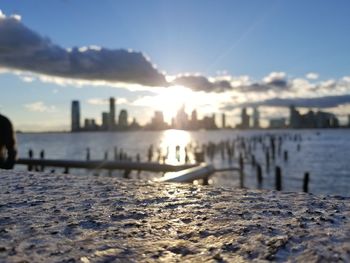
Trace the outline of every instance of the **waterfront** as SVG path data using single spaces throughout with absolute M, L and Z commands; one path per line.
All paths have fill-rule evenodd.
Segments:
M 283 145 L 283 150 L 288 150 L 289 156 L 288 162 L 284 162 L 282 157 L 276 157 L 275 164 L 282 167 L 284 191 L 301 191 L 304 172 L 309 171 L 311 179 L 309 188 L 311 193 L 349 196 L 350 180 L 350 134 L 348 129 L 340 129 L 338 130 L 313 130 L 247 131 L 225 130 L 189 132 L 173 130 L 158 132 L 76 133 L 62 133 L 18 134 L 19 157 L 26 157 L 29 149 L 34 149 L 34 157 L 38 157 L 40 150 L 45 149 L 45 158 L 54 159 L 65 159 L 84 160 L 86 156 L 86 147 L 91 148 L 91 159 L 103 159 L 106 151 L 108 151 L 108 158 L 112 159 L 115 146 L 127 153 L 134 158 L 138 152 L 141 156 L 141 161 L 147 161 L 147 149 L 152 143 L 156 152 L 159 147 L 163 153 L 169 146 L 169 158 L 166 162 L 174 164 L 184 162 L 184 154 L 180 155 L 180 162 L 175 159 L 175 149 L 178 144 L 183 154 L 185 146 L 190 143 L 200 145 L 209 141 L 217 143 L 223 140 L 231 140 L 239 136 L 247 137 L 255 135 L 262 135 L 267 133 L 282 134 L 300 134 L 303 138 L 300 151 L 297 150 L 297 143 L 287 140 Z M 212 178 L 213 184 L 231 187 L 239 187 L 238 175 L 231 172 L 215 173 Z M 246 175 L 245 186 L 249 188 L 257 188 L 255 170 L 249 165 L 245 165 L 245 171 Z M 274 169 L 270 169 L 269 174 L 263 169 L 264 182 L 262 188 L 273 189 L 274 181 Z M 216 168 L 229 167 L 228 159 L 222 160 L 220 154 L 214 157 L 213 163 Z M 256 154 L 257 160 L 263 162 L 264 155 Z M 142 173 L 140 177 L 160 176 Z M 211 162 L 207 157 L 206 162 Z M 16 169 L 23 169 L 22 166 Z M 88 171 L 79 171 L 86 173 Z M 136 173 L 131 175 L 136 176 Z

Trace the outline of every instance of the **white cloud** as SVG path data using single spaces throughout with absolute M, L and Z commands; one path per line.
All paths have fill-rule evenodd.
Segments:
M 15 19 L 13 20 L 21 21 L 21 15 L 17 14 L 13 14 L 9 16 L 10 19 Z M 6 14 L 3 13 L 1 9 L 0 11 L 0 19 L 7 19 L 8 17 L 7 18 Z
M 117 104 L 129 104 L 130 102 L 125 98 L 117 98 L 116 101 Z
M 87 102 L 88 104 L 93 105 L 108 105 L 108 99 L 94 98 L 90 98 L 92 99 L 88 99 Z
M 2 11 L 1 9 L 0 12 L 0 19 L 5 19 L 6 17 L 6 16 Z
M 92 45 L 88 46 L 83 46 L 78 48 L 79 52 L 83 52 L 81 53 L 88 51 L 88 50 L 101 51 L 102 49 L 102 47 L 95 45 Z M 67 49 L 68 52 L 70 52 L 73 50 L 71 49 Z
M 27 104 L 24 105 L 25 108 L 32 112 L 54 112 L 56 111 L 56 107 L 52 105 L 45 105 L 45 103 L 41 101 L 36 101 L 38 102 L 35 102 Z
M 12 14 L 10 17 L 18 21 L 21 21 L 21 15 L 17 14 Z
M 267 83 L 271 83 L 278 80 L 284 80 L 286 78 L 287 74 L 284 72 L 271 72 L 270 74 L 263 78 L 263 82 Z
M 108 105 L 109 103 L 109 99 L 103 98 L 92 98 L 87 100 L 87 103 L 91 105 Z M 118 98 L 120 97 L 116 98 L 116 104 L 118 105 L 125 104 L 129 104 L 130 102 L 125 98 Z
M 36 79 L 34 77 L 28 76 L 21 76 L 21 79 L 25 82 L 29 83 L 34 81 Z
M 319 74 L 317 73 L 311 72 L 307 74 L 306 75 L 305 77 L 310 80 L 317 80 L 319 78 Z

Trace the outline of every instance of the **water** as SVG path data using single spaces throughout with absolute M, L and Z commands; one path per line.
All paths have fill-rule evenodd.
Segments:
M 115 145 L 134 158 L 140 152 L 142 162 L 147 160 L 147 149 L 152 143 L 156 152 L 159 147 L 162 155 L 169 151 L 168 163 L 175 164 L 184 163 L 184 147 L 190 143 L 194 146 L 210 141 L 218 143 L 222 140 L 233 139 L 239 136 L 248 136 L 270 133 L 272 131 L 233 131 L 229 130 L 188 132 L 184 131 L 168 130 L 169 131 L 149 132 L 85 133 L 61 133 L 21 134 L 17 135 L 20 157 L 27 157 L 27 152 L 31 147 L 34 151 L 34 157 L 38 157 L 39 151 L 45 148 L 45 157 L 52 159 L 65 159 L 84 160 L 86 156 L 86 147 L 91 148 L 91 159 L 103 159 L 106 151 L 108 151 L 109 160 L 113 158 Z M 286 133 L 300 134 L 303 138 L 300 151 L 297 151 L 297 146 L 295 142 L 290 141 L 283 143 L 283 150 L 289 150 L 289 162 L 284 162 L 282 157 L 277 157 L 275 163 L 271 163 L 272 168 L 268 172 L 263 166 L 263 174 L 264 178 L 263 189 L 274 189 L 274 165 L 280 165 L 282 169 L 284 191 L 301 191 L 304 172 L 308 171 L 310 175 L 309 191 L 316 194 L 326 194 L 350 196 L 350 130 L 344 129 L 340 130 L 315 130 L 289 131 L 273 131 L 277 134 Z M 237 172 L 222 172 L 215 174 L 212 178 L 213 184 L 234 187 L 239 185 Z M 245 187 L 252 188 L 257 188 L 255 169 L 250 165 L 245 165 Z M 220 154 L 217 154 L 212 162 L 216 168 L 230 167 L 227 158 L 222 160 Z M 264 163 L 264 155 L 258 149 L 255 156 L 260 163 Z M 175 146 L 180 145 L 180 161 L 176 159 Z M 158 174 L 154 175 L 143 173 L 142 177 L 161 176 Z M 85 173 L 91 173 L 91 171 L 80 170 L 74 172 Z M 25 169 L 23 166 L 15 169 Z M 232 164 L 237 165 L 237 161 Z M 210 162 L 207 157 L 206 161 Z M 136 176 L 136 173 L 131 175 Z

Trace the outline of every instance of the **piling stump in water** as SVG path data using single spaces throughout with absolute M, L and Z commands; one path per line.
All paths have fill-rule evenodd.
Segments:
M 275 171 L 275 188 L 277 191 L 281 191 L 282 189 L 282 175 L 281 168 L 278 166 L 276 166 Z
M 195 161 L 198 163 L 204 162 L 205 160 L 204 156 L 204 152 L 195 152 Z
M 266 163 L 266 170 L 269 171 L 270 165 L 270 160 L 269 149 L 266 149 L 265 155 Z
M 261 189 L 262 185 L 263 178 L 262 175 L 262 169 L 260 164 L 257 164 L 256 167 L 256 173 L 258 185 L 258 188 Z
M 123 177 L 127 179 L 131 178 L 130 177 L 131 170 L 125 170 L 124 173 Z
M 240 182 L 240 188 L 244 188 L 244 163 L 242 154 L 240 152 L 239 159 L 239 166 Z
M 31 149 L 29 149 L 28 154 L 29 159 L 33 159 L 33 150 Z M 28 171 L 32 171 L 33 170 L 33 166 L 32 165 L 28 165 Z
M 303 182 L 303 191 L 307 193 L 308 192 L 309 176 L 309 172 L 305 172 Z
M 86 160 L 89 161 L 90 159 L 90 148 L 87 148 L 86 151 Z
M 44 150 L 41 150 L 40 155 L 40 159 L 43 160 L 45 159 L 45 154 Z M 42 173 L 44 171 L 44 167 L 45 166 L 41 165 L 40 170 Z
M 284 152 L 284 161 L 287 162 L 288 160 L 288 152 L 286 149 Z
M 251 163 L 253 167 L 257 165 L 256 164 L 255 156 L 256 155 L 252 154 L 251 159 Z

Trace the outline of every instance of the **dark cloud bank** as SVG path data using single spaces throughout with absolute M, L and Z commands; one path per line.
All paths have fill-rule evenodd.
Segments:
M 222 81 L 210 82 L 207 78 L 203 76 L 191 75 L 186 75 L 182 76 L 178 76 L 173 82 L 173 84 L 175 84 L 182 85 L 188 87 L 195 91 L 216 92 L 224 92 L 224 91 L 232 89 L 230 82 L 223 80 Z
M 134 83 L 149 86 L 156 86 L 183 85 L 188 87 L 195 91 L 216 92 L 223 92 L 227 90 L 233 89 L 229 81 L 224 80 L 220 80 L 212 82 L 206 76 L 190 75 L 184 75 L 176 77 L 171 83 L 167 82 L 164 75 L 155 68 L 145 57 L 141 52 L 130 52 L 124 49 L 112 50 L 104 48 L 98 49 L 86 48 L 83 52 L 76 47 L 69 51 L 51 42 L 50 39 L 42 36 L 27 27 L 20 21 L 12 17 L 2 17 L 0 20 L 0 65 L 4 67 L 26 71 L 28 71 L 67 78 L 91 80 L 102 80 L 110 82 L 117 82 Z M 247 91 L 253 90 L 260 91 L 264 91 L 271 85 L 283 86 L 287 82 L 284 80 L 273 80 L 277 83 L 255 84 L 249 87 L 243 87 Z
M 269 106 L 272 107 L 288 107 L 293 105 L 297 107 L 314 108 L 331 108 L 336 107 L 341 105 L 350 104 L 350 95 L 339 95 L 337 96 L 329 96 L 309 98 L 290 98 L 286 99 L 276 98 L 266 100 L 259 102 L 239 104 L 240 105 L 228 105 L 221 108 L 224 110 L 231 110 L 236 108 L 247 107 Z
M 116 82 L 136 83 L 144 85 L 155 86 L 161 86 L 167 84 L 164 75 L 157 71 L 141 52 L 130 52 L 124 49 L 116 50 L 111 50 L 103 48 L 99 50 L 93 49 L 88 49 L 81 53 L 77 48 L 73 48 L 70 52 L 63 48 L 53 43 L 47 38 L 41 36 L 28 28 L 19 21 L 12 17 L 0 18 L 0 65 L 10 68 L 69 78 L 92 80 L 102 80 Z

